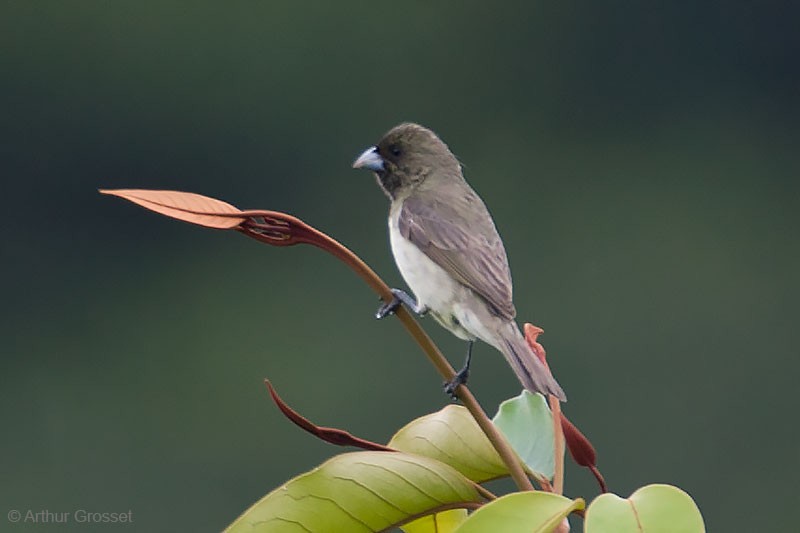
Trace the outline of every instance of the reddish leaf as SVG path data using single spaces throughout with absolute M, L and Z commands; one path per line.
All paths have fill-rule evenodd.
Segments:
M 394 451 L 393 449 L 380 444 L 356 437 L 346 431 L 334 428 L 318 426 L 314 424 L 287 405 L 279 396 L 269 381 L 265 380 L 267 386 L 274 402 L 287 418 L 301 428 L 323 440 L 330 443 L 341 446 L 352 446 L 368 450 L 383 451 Z
M 561 413 L 561 422 L 569 452 L 573 459 L 578 465 L 583 466 L 591 470 L 597 481 L 601 489 L 605 494 L 608 490 L 603 477 L 596 466 L 596 451 L 586 436 Z
M 151 210 L 177 219 L 207 227 L 218 229 L 235 229 L 245 235 L 265 243 L 277 246 L 289 246 L 301 243 L 309 244 L 325 250 L 339 259 L 349 266 L 386 301 L 391 301 L 392 295 L 387 285 L 355 254 L 332 238 L 295 217 L 284 213 L 264 210 L 251 210 L 243 211 L 225 202 L 193 193 L 182 192 L 127 189 L 119 190 L 99 190 L 103 194 L 118 196 Z
M 562 413 L 561 418 L 562 427 L 564 431 L 569 451 L 577 464 L 586 467 L 596 464 L 596 451 L 588 440 L 577 427 L 568 420 L 566 416 Z
M 546 352 L 542 345 L 537 340 L 538 336 L 545 331 L 544 330 L 536 326 L 529 323 L 525 323 L 523 328 L 525 337 L 528 344 L 543 364 L 549 369 L 546 359 Z
M 237 208 L 225 202 L 197 194 L 175 191 L 124 189 L 118 190 L 100 190 L 101 193 L 120 197 L 153 211 L 176 219 L 206 227 L 221 229 L 232 229 L 243 223 L 247 218 L 239 216 L 242 212 Z

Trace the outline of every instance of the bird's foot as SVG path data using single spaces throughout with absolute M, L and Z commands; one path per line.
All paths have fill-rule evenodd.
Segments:
M 453 379 L 444 383 L 443 386 L 444 391 L 453 401 L 457 400 L 456 389 L 461 385 L 466 385 L 469 377 L 469 368 L 465 367 L 456 373 Z
M 404 304 L 417 315 L 423 316 L 427 313 L 428 309 L 423 305 L 418 304 L 415 299 L 400 289 L 392 288 L 391 291 L 393 295 L 391 301 L 382 304 L 375 313 L 376 319 L 381 319 L 396 312 L 397 308 L 402 304 Z
M 446 394 L 450 396 L 453 400 L 457 400 L 457 397 L 455 393 L 459 385 L 466 385 L 469 376 L 472 353 L 472 349 L 474 341 L 469 341 L 466 359 L 464 366 L 457 372 L 452 380 L 444 383 L 443 387 Z

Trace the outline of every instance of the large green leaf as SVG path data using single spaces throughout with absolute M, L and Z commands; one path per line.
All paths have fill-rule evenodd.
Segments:
M 698 533 L 705 532 L 703 519 L 697 506 L 689 495 L 677 487 L 660 484 L 652 484 L 636 490 L 627 500 L 610 493 L 601 495 L 592 502 L 586 513 L 585 529 L 586 533 Z
M 508 494 L 485 505 L 476 511 L 457 529 L 455 533 L 543 533 L 551 531 L 563 521 L 566 516 L 574 510 L 583 509 L 585 502 L 581 499 L 571 500 L 558 494 L 535 491 Z
M 470 506 L 480 502 L 481 498 L 470 481 L 446 464 L 427 458 L 403 453 L 366 451 L 338 455 L 313 470 L 295 478 L 270 493 L 246 511 L 228 527 L 227 532 L 298 532 L 309 533 L 338 531 L 347 532 L 366 532 L 381 531 L 415 517 L 439 510 Z
M 501 403 L 493 421 L 503 433 L 511 445 L 530 470 L 552 480 L 555 471 L 553 418 L 544 396 L 538 393 L 532 394 L 526 390 L 518 396 Z
M 449 405 L 439 411 L 416 419 L 398 431 L 387 445 L 391 448 L 406 452 L 433 458 L 451 466 L 470 479 L 478 483 L 507 475 L 508 471 L 490 442 L 464 406 Z

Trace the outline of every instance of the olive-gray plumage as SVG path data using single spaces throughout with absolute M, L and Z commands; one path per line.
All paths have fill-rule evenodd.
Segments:
M 391 129 L 376 145 L 362 154 L 353 165 L 374 170 L 379 184 L 391 201 L 389 217 L 390 240 L 397 265 L 420 305 L 427 309 L 444 327 L 465 340 L 481 339 L 503 353 L 525 388 L 535 392 L 550 393 L 565 401 L 564 392 L 547 369 L 531 351 L 514 320 L 516 313 L 512 300 L 512 282 L 504 246 L 485 204 L 464 179 L 459 162 L 445 144 L 430 130 L 416 124 L 404 123 Z

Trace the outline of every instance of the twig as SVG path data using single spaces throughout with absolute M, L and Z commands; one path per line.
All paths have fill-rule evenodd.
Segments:
M 550 408 L 553 422 L 554 440 L 554 478 L 552 490 L 558 494 L 563 494 L 564 482 L 564 456 L 565 436 L 562 425 L 562 414 L 559 399 L 552 395 L 548 395 L 548 401 Z M 542 329 L 529 323 L 525 323 L 523 328 L 525 337 L 528 344 L 536 356 L 549 371 L 549 365 L 547 361 L 546 352 L 544 348 L 538 341 L 538 335 L 544 332 Z
M 559 494 L 563 494 L 565 469 L 564 458 L 565 451 L 564 446 L 564 435 L 561 423 L 561 412 L 560 401 L 554 395 L 549 395 L 548 399 L 550 406 L 553 420 L 554 438 L 554 453 L 555 464 L 553 485 L 555 493 Z

